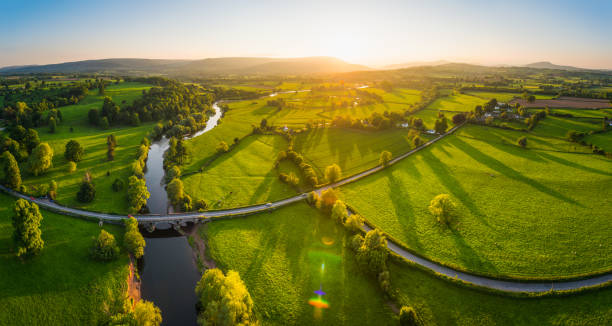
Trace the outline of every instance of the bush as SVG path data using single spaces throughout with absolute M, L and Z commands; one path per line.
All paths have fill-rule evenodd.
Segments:
M 88 203 L 94 200 L 96 192 L 95 187 L 89 180 L 84 180 L 81 184 L 79 191 L 77 193 L 77 200 L 83 203 Z
M 346 219 L 344 223 L 345 228 L 349 231 L 353 233 L 357 233 L 360 232 L 364 224 L 362 216 L 358 214 L 350 214 Z
M 71 161 L 69 161 L 67 167 L 67 172 L 70 173 L 75 172 L 77 168 L 77 164 L 75 162 Z
M 454 125 L 458 125 L 463 123 L 466 121 L 466 117 L 464 113 L 458 113 L 454 115 L 453 114 L 452 121 Z
M 454 213 L 456 206 L 448 194 L 440 194 L 435 197 L 430 203 L 429 207 L 429 211 L 437 218 L 438 222 L 446 224 L 450 222 L 451 218 Z
M 202 199 L 198 199 L 195 204 L 194 209 L 200 212 L 204 211 L 208 208 L 207 203 Z
M 115 259 L 119 253 L 119 249 L 116 243 L 115 239 L 113 235 L 102 229 L 97 239 L 94 239 L 93 245 L 90 252 L 92 257 L 97 260 L 105 261 L 109 261 Z
M 337 223 L 342 224 L 344 223 L 348 215 L 347 208 L 345 204 L 340 200 L 336 200 L 332 207 L 331 214 L 332 219 L 336 221 Z
M 319 201 L 317 203 L 317 207 L 322 210 L 328 212 L 330 211 L 332 207 L 338 199 L 337 196 L 336 192 L 333 188 L 329 188 L 329 189 L 324 190 L 321 194 Z
M 386 265 L 388 254 L 386 238 L 380 230 L 376 229 L 368 231 L 360 246 L 356 251 L 356 258 L 359 265 L 365 270 L 375 275 L 379 275 L 383 271 L 387 270 Z M 355 247 L 358 243 L 353 243 Z
M 307 200 L 308 204 L 312 205 L 316 205 L 319 201 L 320 199 L 319 195 L 314 191 L 312 191 L 308 193 Z
M 527 138 L 524 136 L 523 136 L 519 138 L 518 137 L 517 144 L 520 146 L 524 148 L 526 147 L 527 143 Z
M 217 145 L 216 149 L 217 153 L 224 153 L 229 151 L 229 147 L 227 143 L 223 141 L 222 141 Z
M 385 167 L 386 167 L 391 160 L 392 156 L 391 152 L 387 151 L 383 151 L 380 156 L 379 164 Z
M 112 188 L 114 192 L 117 192 L 121 191 L 124 187 L 124 182 L 121 180 L 117 178 L 118 179 L 115 179 L 112 185 Z
M 137 259 L 141 258 L 144 254 L 144 248 L 146 245 L 146 243 L 138 228 L 138 221 L 134 217 L 130 217 L 124 221 L 126 228 L 126 232 L 124 236 L 124 244 L 128 252 L 134 256 Z
M 402 306 L 402 307 L 399 314 L 399 321 L 401 326 L 414 326 L 418 325 L 417 320 L 416 312 L 415 311 L 412 307 L 408 306 Z

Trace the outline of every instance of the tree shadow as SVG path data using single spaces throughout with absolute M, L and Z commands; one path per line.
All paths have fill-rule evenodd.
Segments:
M 416 220 L 414 210 L 410 202 L 409 193 L 406 189 L 406 185 L 399 180 L 393 175 L 393 170 L 387 169 L 383 172 L 388 181 L 388 185 L 391 190 L 390 195 L 394 210 L 395 215 L 398 221 L 401 224 L 407 239 L 411 239 L 409 245 L 421 251 L 423 248 L 416 231 Z
M 426 150 L 421 152 L 424 161 L 434 173 L 438 179 L 464 206 L 468 208 L 472 215 L 478 218 L 482 223 L 488 227 L 490 226 L 487 220 L 487 216 L 481 212 L 477 205 L 473 201 L 470 195 L 462 186 L 452 174 L 448 167 L 443 163 L 434 155 L 431 152 L 431 150 Z
M 612 173 L 600 170 L 579 164 L 547 153 L 541 152 L 537 153 L 546 159 L 550 160 L 563 165 L 588 172 L 608 176 L 612 176 Z
M 509 178 L 523 183 L 530 186 L 539 191 L 563 201 L 583 207 L 583 205 L 551 188 L 548 187 L 542 184 L 537 181 L 525 176 L 517 171 L 507 166 L 500 161 L 480 151 L 457 137 L 454 137 L 452 141 L 453 145 L 454 145 L 472 158 L 478 162 L 488 167 Z
M 497 268 L 488 260 L 480 256 L 477 251 L 471 248 L 457 229 L 449 228 L 453 235 L 452 237 L 455 243 L 455 247 L 459 250 L 459 255 L 458 259 L 462 261 L 467 266 L 471 269 L 480 271 L 493 272 L 493 273 L 497 272 Z

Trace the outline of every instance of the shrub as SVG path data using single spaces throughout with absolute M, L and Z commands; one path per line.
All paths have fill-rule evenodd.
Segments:
M 350 214 L 346 219 L 344 223 L 345 228 L 351 232 L 354 233 L 359 233 L 362 228 L 364 224 L 362 216 L 358 214 Z
M 200 212 L 205 210 L 208 208 L 207 204 L 204 199 L 200 199 L 195 202 L 194 209 Z
M 448 194 L 439 194 L 431 201 L 429 207 L 429 211 L 437 218 L 438 222 L 442 223 L 447 224 L 449 223 L 451 218 L 454 213 L 456 206 Z
M 347 208 L 345 204 L 340 200 L 336 200 L 332 207 L 331 214 L 332 219 L 336 221 L 337 223 L 342 224 L 344 223 L 348 215 Z
M 116 178 L 113 183 L 112 186 L 112 188 L 114 192 L 118 192 L 122 190 L 124 187 L 124 182 L 120 179 Z
M 181 206 L 182 211 L 187 212 L 192 211 L 193 209 L 192 199 L 189 195 L 185 194 L 182 201 Z
M 94 240 L 93 245 L 90 251 L 92 257 L 97 260 L 105 261 L 109 261 L 115 259 L 119 253 L 119 249 L 116 243 L 115 239 L 113 235 L 102 229 L 99 236 Z
M 222 141 L 217 145 L 216 149 L 217 153 L 224 153 L 229 151 L 229 147 L 227 143 L 223 141 Z
M 77 164 L 75 162 L 71 161 L 69 161 L 67 165 L 67 172 L 70 173 L 75 172 L 77 168 Z
M 400 310 L 399 317 L 399 321 L 401 326 L 414 326 L 418 325 L 417 320 L 416 312 L 415 311 L 412 307 L 408 306 L 403 306 Z
M 314 191 L 310 191 L 312 192 L 309 192 L 306 201 L 311 205 L 315 205 L 319 202 L 320 198 L 318 194 Z
M 84 180 L 81 184 L 79 191 L 77 193 L 77 200 L 83 203 L 88 203 L 94 200 L 96 192 L 95 187 L 89 180 Z
M 517 144 L 520 146 L 524 148 L 526 147 L 527 143 L 527 138 L 524 136 L 523 136 L 519 138 L 518 137 Z
M 57 183 L 55 180 L 51 180 L 49 184 L 48 196 L 53 200 L 55 200 L 57 195 L 57 187 L 58 189 Z
M 380 156 L 379 164 L 385 167 L 386 167 L 391 160 L 392 156 L 391 152 L 387 151 L 383 151 Z

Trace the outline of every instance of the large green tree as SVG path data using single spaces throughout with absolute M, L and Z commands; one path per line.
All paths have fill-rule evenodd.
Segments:
M 77 198 L 80 202 L 87 203 L 93 201 L 95 197 L 96 191 L 95 187 L 91 181 L 87 179 L 82 182 L 79 190 L 77 193 Z
M 198 322 L 201 325 L 217 325 L 221 326 L 238 325 L 252 325 L 257 323 L 253 310 L 253 302 L 247 288 L 242 281 L 238 273 L 231 270 L 225 276 L 221 270 L 215 268 L 206 271 L 196 286 L 196 293 L 199 298 L 203 308 L 199 313 Z
M 17 162 L 13 156 L 9 151 L 5 151 L 2 155 L 2 159 L 4 176 L 3 183 L 8 187 L 15 190 L 19 190 L 22 181 L 21 176 L 20 170 Z
M 64 155 L 67 161 L 79 162 L 82 158 L 84 151 L 83 147 L 75 140 L 70 140 L 65 146 L 65 151 Z
M 93 245 L 91 249 L 91 254 L 94 259 L 98 260 L 107 261 L 115 259 L 119 253 L 119 249 L 116 243 L 116 241 L 113 235 L 104 230 L 101 230 L 100 234 L 94 241 Z
M 182 203 L 184 195 L 184 189 L 183 184 L 181 180 L 177 178 L 175 178 L 169 183 L 167 187 L 167 191 L 168 197 L 173 205 L 177 207 Z
M 353 245 L 357 245 L 356 252 L 357 252 L 356 257 L 358 262 L 364 269 L 369 271 L 376 275 L 385 270 L 386 270 L 386 261 L 388 256 L 386 236 L 378 229 L 368 231 L 364 239 L 362 239 L 361 235 L 355 235 L 356 239 L 360 239 Z
M 439 194 L 431 201 L 429 207 L 429 211 L 437 218 L 438 222 L 448 224 L 450 220 L 454 213 L 456 206 L 448 194 Z
M 141 210 L 141 208 L 145 206 L 150 195 L 146 186 L 145 180 L 141 179 L 136 176 L 132 175 L 128 180 L 128 200 L 131 212 L 136 213 Z
M 147 245 L 143 237 L 138 228 L 138 221 L 134 217 L 130 217 L 124 221 L 126 228 L 126 232 L 124 236 L 124 243 L 127 250 L 130 253 L 137 259 L 141 258 L 144 254 L 144 247 Z
M 328 181 L 328 182 L 333 183 L 337 181 L 341 178 L 342 174 L 341 169 L 337 164 L 333 164 L 331 165 L 326 167 L 325 172 L 325 176 Z
M 51 148 L 48 143 L 41 143 L 35 148 L 29 158 L 29 168 L 31 173 L 37 176 L 45 172 L 52 166 L 53 152 Z
M 13 236 L 15 243 L 17 246 L 17 256 L 29 256 L 38 254 L 44 248 L 44 242 L 41 237 L 40 225 L 43 217 L 40 212 L 37 204 L 28 202 L 27 200 L 19 199 L 15 202 L 14 209 L 14 214 L 12 220 L 12 224 L 14 228 Z

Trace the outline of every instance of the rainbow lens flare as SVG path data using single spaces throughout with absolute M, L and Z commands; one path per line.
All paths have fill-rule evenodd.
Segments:
M 319 297 L 315 298 L 311 298 L 308 302 L 308 303 L 316 308 L 321 308 L 325 309 L 329 308 L 329 303 L 323 299 Z

